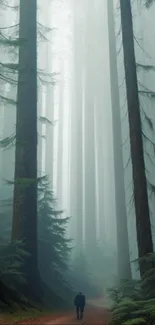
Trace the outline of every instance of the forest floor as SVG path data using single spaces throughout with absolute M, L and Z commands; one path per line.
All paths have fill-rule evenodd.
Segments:
M 83 325 L 108 325 L 110 319 L 110 315 L 108 311 L 105 306 L 104 301 L 100 299 L 101 300 L 93 300 L 89 301 L 87 306 L 85 309 L 84 317 L 83 320 L 76 320 L 76 316 L 74 308 L 72 312 L 67 312 L 63 314 L 55 314 L 38 317 L 28 318 L 23 320 L 23 319 L 13 322 L 7 321 L 1 318 L 0 319 L 0 324 L 4 325 L 8 325 L 12 324 L 17 325 L 74 325 L 78 324 Z

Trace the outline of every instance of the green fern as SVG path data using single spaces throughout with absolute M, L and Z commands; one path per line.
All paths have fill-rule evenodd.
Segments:
M 131 312 L 132 319 L 133 318 L 145 317 L 148 313 L 149 312 L 145 309 L 138 309 L 138 310 Z
M 129 284 L 129 288 L 132 290 L 124 290 L 124 284 L 120 285 L 120 286 L 116 291 L 115 287 L 113 291 L 111 288 L 111 298 L 113 298 L 114 305 L 111 310 L 112 312 L 112 318 L 111 325 L 142 325 L 144 324 L 151 325 L 155 324 L 155 300 L 154 285 L 153 287 L 155 277 L 154 258 L 154 253 L 148 255 L 142 260 L 150 263 L 150 269 L 145 273 L 140 282 L 131 283 L 131 288 Z M 119 293 L 119 300 L 118 297 L 118 291 Z M 150 289 L 152 285 L 152 290 Z
M 147 321 L 143 318 L 137 318 L 129 320 L 128 320 L 123 323 L 123 325 L 142 325 L 147 324 Z
M 125 298 L 117 305 L 117 309 L 119 307 L 125 307 L 131 311 L 139 307 L 139 302 L 136 301 L 131 299 L 132 298 Z
M 118 325 L 122 324 L 122 322 L 126 320 L 124 313 L 120 313 L 115 315 L 113 313 L 113 315 L 111 323 L 111 325 Z
M 122 293 L 119 287 L 118 289 L 117 287 L 115 288 L 111 288 L 107 289 L 107 293 L 109 297 L 113 303 L 114 306 L 121 301 L 122 297 Z

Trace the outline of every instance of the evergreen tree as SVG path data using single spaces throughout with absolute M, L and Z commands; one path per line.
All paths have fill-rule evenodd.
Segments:
M 131 149 L 132 167 L 134 190 L 135 209 L 136 215 L 136 221 L 137 237 L 139 257 L 142 257 L 149 253 L 153 253 L 153 247 L 151 227 L 148 200 L 146 178 L 145 172 L 144 155 L 142 137 L 142 132 L 140 112 L 140 108 L 138 92 L 137 75 L 136 71 L 135 52 L 134 48 L 133 25 L 132 19 L 131 4 L 130 0 L 120 0 L 121 17 L 122 27 L 122 32 L 124 55 L 124 62 L 126 82 L 127 99 L 128 113 L 129 118 L 130 140 Z M 142 276 L 146 270 L 150 267 L 150 263 L 140 260 L 140 272 Z
M 83 244 L 83 180 L 83 138 L 82 127 L 83 119 L 82 115 L 83 105 L 83 80 L 84 68 L 83 64 L 84 56 L 84 0 L 75 1 L 74 2 L 74 9 L 73 13 L 74 19 L 73 33 L 74 37 L 74 63 L 73 86 L 73 99 L 71 115 L 71 169 L 70 184 L 71 182 L 70 195 L 71 212 L 73 215 L 75 226 L 75 239 L 77 250 L 81 251 Z
M 56 203 L 53 196 L 53 193 L 50 189 L 50 185 L 48 180 L 44 179 L 38 190 L 39 191 L 38 198 L 38 228 L 39 250 L 39 263 L 41 275 L 44 280 L 52 289 L 54 293 L 64 298 L 66 293 L 70 291 L 65 275 L 68 268 L 71 246 L 70 240 L 66 236 L 66 226 L 69 219 L 62 217 L 62 211 L 56 210 Z
M 84 65 L 85 63 L 85 82 L 84 86 L 85 110 L 84 114 L 85 114 L 84 124 L 85 140 L 85 177 L 85 238 L 86 254 L 88 254 L 90 263 L 94 264 L 93 263 L 93 258 L 92 258 L 95 253 L 96 247 L 96 192 L 95 175 L 95 143 L 94 120 L 95 99 L 94 88 L 94 79 L 92 78 L 93 72 L 93 61 L 94 49 L 92 39 L 96 38 L 95 37 L 94 28 L 94 15 L 93 11 L 94 9 L 94 5 L 93 1 L 86 0 L 86 9 L 87 17 L 85 25 L 85 34 L 86 40 L 84 53 L 85 51 Z
M 59 95 L 59 113 L 58 134 L 58 144 L 57 163 L 57 185 L 56 183 L 57 189 L 57 197 L 59 201 L 60 207 L 62 203 L 63 191 L 63 136 L 64 124 L 63 120 L 64 104 L 63 106 L 64 100 L 64 64 L 62 60 L 61 65 L 60 71 L 61 77 Z
M 70 252 L 71 252 L 71 242 L 66 235 L 66 227 L 69 219 L 62 216 L 62 211 L 56 210 L 56 200 L 54 200 L 53 193 L 50 189 L 50 184 L 46 176 L 40 180 L 38 187 L 38 238 L 39 268 L 42 280 L 41 282 L 44 290 L 43 301 L 47 304 L 58 307 L 64 306 L 72 301 L 72 293 L 71 282 L 69 278 Z M 11 223 L 11 210 L 9 208 L 11 201 L 10 201 L 7 209 L 3 209 L 0 220 L 0 253 L 1 253 L 1 246 L 5 248 L 4 253 L 0 255 L 1 264 L 0 275 L 4 268 L 5 273 L 9 264 L 15 274 L 10 271 L 5 277 L 8 285 L 13 277 L 15 277 L 14 286 L 18 286 L 19 292 L 19 297 L 23 295 L 21 293 L 26 282 L 26 277 L 24 265 L 26 258 L 29 262 L 30 254 L 25 251 L 24 243 L 12 242 L 10 245 Z M 21 280 L 17 278 L 21 273 Z M 5 264 L 3 267 L 3 259 L 5 259 Z M 15 254 L 15 258 L 10 255 Z M 11 254 L 9 255 L 10 249 L 11 247 Z M 10 257 L 11 259 L 11 264 L 10 263 Z M 13 269 L 12 267 L 13 262 Z
M 27 289 L 30 293 L 34 291 L 37 296 L 36 290 L 38 274 L 37 247 L 37 27 L 36 29 L 37 22 L 36 18 L 37 14 L 37 5 L 36 0 L 20 0 L 20 14 L 19 37 L 22 42 L 19 47 L 19 67 L 18 80 L 17 103 L 16 139 L 15 166 L 15 179 L 14 192 L 13 215 L 12 240 L 24 238 L 26 243 L 26 249 L 31 255 L 28 262 L 25 266 L 27 275 L 28 285 Z
M 1 1 L 0 6 L 1 14 L 2 20 L 1 18 L 0 39 L 0 46 L 1 50 L 0 55 L 0 92 L 1 120 L 1 134 L 0 147 L 3 151 L 1 149 L 0 183 L 0 188 L 3 189 L 0 194 L 1 199 L 7 198 L 11 196 L 13 189 L 13 182 L 9 188 L 7 183 L 6 185 L 6 180 L 13 181 L 14 174 L 14 155 L 15 133 L 14 129 L 15 127 L 16 105 L 17 78 L 18 72 L 18 56 L 17 54 L 20 42 L 19 37 L 16 36 L 18 26 L 11 26 L 11 21 L 8 22 L 8 16 L 12 14 L 14 7 L 9 7 L 7 1 Z
M 108 14 L 109 36 L 109 47 L 110 67 L 111 79 L 110 77 L 111 85 L 112 114 L 113 134 L 114 156 L 115 184 L 115 190 L 116 212 L 117 240 L 117 246 L 118 268 L 118 275 L 119 279 L 126 279 L 131 280 L 131 271 L 130 260 L 129 245 L 128 234 L 127 217 L 125 199 L 124 173 L 123 162 L 122 144 L 121 127 L 120 104 L 119 99 L 118 79 L 117 72 L 117 64 L 116 51 L 115 36 L 114 21 L 113 4 L 113 0 L 107 0 Z

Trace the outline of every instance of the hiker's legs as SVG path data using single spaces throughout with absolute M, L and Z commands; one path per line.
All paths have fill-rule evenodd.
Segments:
M 77 319 L 79 319 L 79 315 L 80 307 L 78 306 L 76 306 L 76 309 Z
M 80 308 L 80 319 L 82 319 L 83 318 L 84 308 L 82 305 Z

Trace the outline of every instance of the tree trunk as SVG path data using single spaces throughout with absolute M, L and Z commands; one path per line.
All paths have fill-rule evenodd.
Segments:
M 47 124 L 46 127 L 46 165 L 45 169 L 46 175 L 48 175 L 52 186 L 53 182 L 53 129 L 54 125 L 50 124 Z M 53 123 L 54 118 L 53 117 L 54 113 L 53 106 L 53 96 L 52 91 L 53 93 L 52 85 L 46 87 L 47 94 L 46 95 L 46 117 Z
M 128 236 L 127 217 L 125 199 L 124 175 L 122 145 L 121 126 L 120 106 L 119 97 L 118 81 L 117 68 L 116 45 L 115 32 L 114 23 L 113 0 L 107 0 L 108 16 L 109 38 L 109 47 L 110 69 L 110 74 L 111 90 L 112 112 L 113 135 L 114 157 L 115 183 L 115 191 L 116 213 L 117 237 L 118 271 L 118 278 L 131 280 L 131 268 L 130 264 L 129 243 Z
M 107 104 L 105 102 L 105 95 L 103 94 L 104 90 L 105 80 L 104 69 L 105 69 L 104 65 L 105 45 L 103 41 L 103 33 L 100 32 L 103 28 L 103 21 L 105 13 L 104 12 L 104 4 L 102 0 L 95 2 L 96 6 L 96 15 L 97 19 L 96 24 L 95 49 L 95 59 L 94 57 L 95 63 L 93 77 L 95 76 L 95 90 L 94 88 L 96 100 L 95 119 L 96 146 L 97 156 L 97 183 L 98 193 L 97 197 L 98 203 L 98 209 L 99 231 L 99 244 L 102 250 L 105 248 L 106 239 L 107 233 L 106 235 L 105 212 L 105 208 L 104 185 L 105 181 L 104 168 L 105 153 L 104 140 L 104 127 L 105 115 L 104 108 L 106 109 Z
M 147 254 L 153 252 L 153 247 L 151 227 L 148 200 L 146 178 L 145 171 L 144 154 L 142 138 L 142 132 L 140 112 L 140 107 L 138 93 L 138 89 L 136 69 L 135 54 L 134 46 L 133 29 L 132 15 L 131 8 L 131 4 L 130 0 L 120 0 L 121 16 L 122 28 L 122 32 L 124 55 L 124 60 L 126 83 L 127 99 L 129 122 L 132 165 L 134 189 L 135 210 L 136 214 L 136 223 L 137 235 L 139 258 L 143 257 Z M 146 262 L 140 262 L 140 272 L 142 276 L 149 266 Z
M 11 198 L 12 200 L 13 194 L 13 185 L 7 184 L 6 181 L 7 180 L 12 182 L 14 178 L 14 173 L 15 153 L 15 148 L 13 143 L 12 143 L 9 148 L 4 149 L 2 152 L 2 169 L 1 173 L 3 193 L 4 193 L 5 199 Z M 16 106 L 11 104 L 8 102 L 6 106 L 4 107 L 4 111 L 3 132 L 3 138 L 8 138 L 14 135 L 15 131 L 16 117 Z M 16 88 L 10 84 L 10 88 L 6 95 L 9 99 L 16 101 Z
M 83 1 L 75 1 L 74 8 L 74 91 L 75 101 L 73 109 L 75 110 L 75 119 L 76 127 L 75 132 L 76 132 L 74 145 L 76 152 L 76 158 L 74 162 L 75 164 L 75 174 L 74 176 L 76 180 L 75 183 L 75 191 L 74 195 L 76 196 L 76 206 L 75 210 L 76 226 L 76 245 L 78 253 L 82 251 L 83 245 L 83 141 L 82 124 L 83 118 L 82 120 L 83 97 L 83 59 L 84 41 L 83 32 L 84 24 L 83 5 Z M 78 25 L 80 21 L 80 26 Z
M 76 215 L 75 213 L 76 221 L 76 245 L 80 252 L 82 251 L 83 241 L 83 161 L 82 150 L 83 152 L 82 133 L 82 108 L 83 86 L 83 81 L 82 79 L 83 75 L 81 70 L 79 69 L 76 74 L 76 83 L 77 81 L 76 92 L 77 97 L 76 106 L 76 140 L 75 144 L 77 152 L 76 157 L 77 157 L 76 162 L 76 189 L 75 193 L 76 197 Z
M 93 18 L 93 5 L 86 1 L 87 5 L 87 12 L 86 31 L 85 38 L 86 36 L 85 59 L 85 114 L 85 169 L 85 237 L 86 253 L 91 262 L 93 262 L 94 255 L 96 251 L 96 191 L 95 168 L 95 145 L 94 122 L 94 118 L 95 98 L 94 89 L 93 68 L 93 55 L 94 49 L 93 45 L 94 27 L 91 21 Z
M 37 7 L 36 0 L 20 0 L 20 25 L 19 36 L 21 40 L 21 44 L 19 50 L 19 73 L 18 80 L 17 103 L 16 141 L 15 164 L 15 179 L 14 192 L 13 215 L 12 240 L 24 239 L 26 244 L 27 251 L 30 252 L 31 256 L 25 265 L 25 269 L 28 279 L 28 286 L 31 291 L 37 281 L 37 198 L 37 53 L 36 44 L 37 40 L 36 23 L 36 19 Z
M 54 125 L 48 124 L 46 126 L 46 165 L 45 170 L 50 179 L 51 185 L 53 185 L 53 132 L 54 134 L 53 129 Z M 53 91 L 53 85 L 51 84 L 47 84 L 46 87 L 46 116 L 53 124 L 54 116 L 54 110 Z M 46 48 L 46 73 L 52 73 L 52 48 L 51 50 L 52 44 L 48 42 L 47 41 Z M 47 18 L 48 26 L 52 25 L 51 24 L 51 16 L 50 11 L 47 11 Z M 50 9 L 50 4 L 49 7 Z
M 57 197 L 59 204 L 60 208 L 62 208 L 62 204 L 63 204 L 62 200 L 63 192 L 63 133 L 64 123 L 63 118 L 64 118 L 63 114 L 64 110 L 63 111 L 64 105 L 63 106 L 64 100 L 64 62 L 61 62 L 61 77 L 59 97 L 59 115 L 58 134 L 58 145 L 57 172 Z
M 43 150 L 42 146 L 43 148 L 42 133 L 42 123 L 39 119 L 38 121 L 38 142 L 37 159 L 38 163 L 37 164 L 37 171 L 38 177 L 41 177 L 42 175 L 42 148 Z M 37 113 L 38 118 L 42 116 L 42 98 L 43 90 L 41 86 L 38 90 L 38 98 L 37 107 L 38 115 Z

